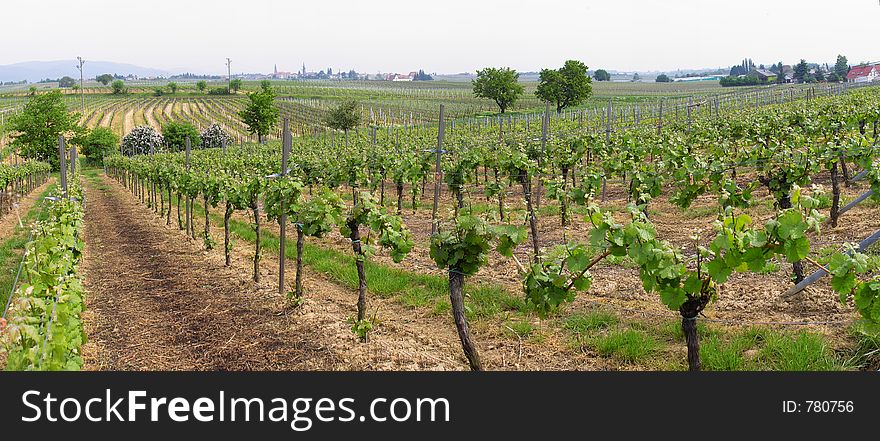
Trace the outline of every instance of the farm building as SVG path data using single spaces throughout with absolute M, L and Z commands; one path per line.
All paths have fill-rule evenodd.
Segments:
M 399 74 L 389 74 L 385 75 L 385 80 L 388 81 L 393 81 L 397 82 L 402 81 L 413 81 L 414 77 L 415 77 L 414 73 L 410 73 L 409 75 Z
M 759 80 L 771 82 L 776 80 L 776 74 L 768 70 L 762 69 L 756 69 L 748 73 L 748 76 L 753 76 L 758 78 Z
M 859 83 L 873 81 L 880 81 L 880 63 L 875 65 L 865 65 L 852 67 L 846 77 L 848 83 Z

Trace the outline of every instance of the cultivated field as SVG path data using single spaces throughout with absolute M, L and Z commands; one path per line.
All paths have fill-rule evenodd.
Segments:
M 544 117 L 541 104 L 528 98 L 511 114 L 497 116 L 486 102 L 472 97 L 467 83 L 397 84 L 317 82 L 274 82 L 280 116 L 295 136 L 285 139 L 281 128 L 259 145 L 238 117 L 248 98 L 198 94 L 186 83 L 177 94 L 156 96 L 132 88 L 126 96 L 89 86 L 80 122 L 89 127 L 109 127 L 120 136 L 143 124 L 159 130 L 168 121 L 186 121 L 201 129 L 217 122 L 235 141 L 227 147 L 142 155 L 105 157 L 103 167 L 81 167 L 71 179 L 72 193 L 87 201 L 49 213 L 76 230 L 72 273 L 83 311 L 80 324 L 89 341 L 59 340 L 51 362 L 89 369 L 351 369 L 416 370 L 687 369 L 698 354 L 704 370 L 806 370 L 877 369 L 876 342 L 871 330 L 880 319 L 880 252 L 876 246 L 847 247 L 877 233 L 878 204 L 868 191 L 880 192 L 877 149 L 878 91 L 837 85 L 767 87 L 729 92 L 711 84 L 597 83 L 587 105 Z M 323 128 L 325 113 L 342 99 L 357 99 L 365 124 L 345 134 Z M 16 92 L 0 97 L 0 110 L 16 111 L 27 98 Z M 815 272 L 833 274 L 794 292 L 794 283 Z M 29 345 L 12 349 L 10 363 L 21 363 Z M 68 108 L 80 111 L 80 96 L 67 94 Z M 24 216 L 46 216 L 34 205 Z M 4 240 L 21 241 L 19 231 Z

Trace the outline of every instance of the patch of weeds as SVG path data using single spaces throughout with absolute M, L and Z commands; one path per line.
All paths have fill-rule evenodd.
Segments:
M 614 330 L 610 331 L 604 335 L 598 336 L 590 339 L 588 344 L 600 354 L 626 363 L 637 363 L 643 361 L 656 352 L 660 346 L 658 342 L 652 337 L 644 332 L 630 329 L 620 330 Z
M 470 318 L 490 317 L 505 311 L 512 311 L 524 313 L 530 311 L 529 307 L 523 298 L 511 294 L 505 289 L 501 287 L 487 284 L 477 284 L 466 292 L 466 312 Z
M 566 319 L 563 325 L 564 328 L 573 334 L 588 334 L 594 331 L 608 329 L 616 325 L 619 321 L 618 317 L 612 313 L 604 311 L 599 310 L 582 313 L 573 314 Z
M 710 335 L 700 341 L 700 353 L 703 369 L 717 371 L 733 371 L 746 369 L 748 361 L 745 356 L 745 351 L 752 348 L 757 341 L 745 334 L 741 334 L 729 339 L 725 339 L 718 335 Z
M 431 313 L 434 315 L 447 315 L 451 313 L 451 305 L 448 300 L 442 300 L 435 303 Z
M 769 333 L 763 347 L 759 352 L 757 361 L 769 369 L 781 371 L 823 371 L 843 369 L 843 364 L 830 349 L 822 336 L 801 330 L 798 334 L 778 333 Z
M 850 367 L 868 371 L 875 371 L 880 370 L 880 336 L 878 336 L 877 329 L 867 329 L 868 325 L 860 321 L 850 329 L 851 336 L 855 342 L 855 346 L 850 352 L 849 357 L 845 364 Z
M 505 328 L 504 332 L 506 336 L 515 337 L 525 338 L 529 337 L 533 334 L 535 330 L 531 323 L 527 321 L 509 321 L 505 324 Z

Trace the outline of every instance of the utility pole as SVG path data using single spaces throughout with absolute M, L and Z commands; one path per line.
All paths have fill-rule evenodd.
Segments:
M 84 85 L 83 65 L 85 62 L 82 57 L 77 56 L 78 64 L 78 68 L 80 72 L 80 80 L 81 102 L 81 108 L 84 116 L 85 115 L 84 102 L 84 92 L 83 83 Z
M 231 93 L 231 65 L 231 58 L 227 57 L 226 60 L 227 67 L 228 73 L 228 92 Z

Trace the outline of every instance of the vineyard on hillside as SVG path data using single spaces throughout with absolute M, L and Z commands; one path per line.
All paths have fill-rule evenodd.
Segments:
M 275 81 L 273 86 L 278 94 L 277 103 L 283 117 L 290 118 L 293 133 L 332 137 L 323 122 L 328 112 L 342 100 L 358 100 L 363 124 L 361 130 L 374 126 L 385 128 L 435 126 L 438 121 L 437 107 L 444 104 L 446 117 L 456 120 L 458 125 L 495 124 L 494 117 L 473 115 L 494 113 L 496 109 L 484 99 L 474 98 L 468 83 L 441 83 L 416 87 L 371 82 Z M 597 83 L 592 97 L 584 104 L 557 117 L 578 121 L 580 126 L 603 129 L 608 121 L 617 127 L 635 124 L 655 124 L 661 117 L 669 121 L 681 121 L 688 117 L 750 106 L 795 100 L 809 95 L 834 93 L 835 86 L 816 87 L 803 85 L 792 85 L 771 90 L 764 87 L 755 87 L 730 93 L 716 86 L 684 84 Z M 245 94 L 257 87 L 247 82 L 239 95 L 216 96 L 196 92 L 192 83 L 182 83 L 180 93 L 154 97 L 153 86 L 164 89 L 165 84 L 132 84 L 126 94 L 116 95 L 96 82 L 83 89 L 82 102 L 78 91 L 64 90 L 65 100 L 72 111 L 81 113 L 81 123 L 89 128 L 108 127 L 121 137 L 139 125 L 148 125 L 158 130 L 167 121 L 188 122 L 199 128 L 218 123 L 234 137 L 237 143 L 255 141 L 237 115 L 247 102 Z M 8 136 L 3 121 L 27 103 L 28 93 L 25 89 L 0 94 L 0 149 L 8 142 Z M 544 105 L 533 97 L 534 83 L 529 83 L 525 99 L 514 108 L 515 113 L 508 117 L 519 121 L 540 121 Z M 276 131 L 270 138 L 280 139 L 280 131 Z

